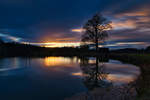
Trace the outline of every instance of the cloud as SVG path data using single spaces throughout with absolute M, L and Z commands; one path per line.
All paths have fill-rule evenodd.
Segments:
M 125 46 L 134 47 L 134 45 L 137 47 L 139 46 L 140 47 L 148 46 L 149 43 L 150 45 L 150 40 L 147 38 L 150 37 L 150 12 L 149 5 L 150 7 L 150 2 L 148 3 L 138 3 L 132 7 L 127 9 L 123 9 L 123 7 L 121 11 L 113 11 L 112 13 L 110 12 L 109 14 L 107 13 L 109 17 L 111 17 L 113 24 L 114 30 L 111 32 L 109 41 L 115 42 L 116 43 L 123 42 L 124 46 L 123 44 L 124 48 Z M 146 44 L 132 44 L 137 42 L 141 42 L 140 43 L 144 42 Z M 127 44 L 125 43 L 130 42 Z M 128 46 L 131 45 L 132 45 L 133 46 Z M 131 44 L 129 43 L 131 42 Z
M 23 39 L 22 38 L 11 36 L 6 34 L 0 33 L 0 37 L 5 40 L 7 39 L 9 41 L 19 42 Z
M 136 28 L 136 23 L 134 21 L 130 20 L 126 20 L 124 21 L 113 21 L 112 24 L 113 29 L 117 30 L 126 29 L 132 29 Z
M 71 1 L 63 0 L 9 0 L 0 0 L 0 10 L 1 14 L 0 19 L 0 32 L 3 34 L 7 33 L 10 36 L 2 36 L 7 37 L 11 36 L 16 37 L 20 37 L 23 42 L 60 42 L 80 42 L 80 37 L 82 33 L 82 29 L 80 27 L 90 18 L 97 12 L 101 12 L 112 21 L 112 25 L 114 29 L 110 34 L 108 41 L 112 43 L 112 45 L 117 43 L 136 42 L 150 42 L 149 38 L 150 36 L 150 10 L 149 8 L 150 4 L 149 0 L 112 0 L 87 0 L 86 2 L 83 0 L 69 0 Z M 129 45 L 128 43 L 123 45 Z M 133 45 L 138 45 L 137 43 Z
M 84 31 L 82 28 L 77 28 L 79 29 L 71 29 L 72 32 L 76 32 L 81 33 Z

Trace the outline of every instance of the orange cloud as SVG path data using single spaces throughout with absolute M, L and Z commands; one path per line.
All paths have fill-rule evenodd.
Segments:
M 77 73 L 72 73 L 73 76 L 80 76 L 84 75 L 80 72 L 75 72 Z
M 148 8 L 147 6 L 145 7 L 139 8 L 138 10 L 125 13 L 122 13 L 115 16 L 115 17 L 119 18 L 127 16 L 148 16 L 150 12 L 149 6 Z
M 134 21 L 130 20 L 125 20 L 127 21 L 118 21 L 114 22 L 116 21 L 112 22 L 112 27 L 115 29 L 131 29 L 136 28 L 136 23 Z
M 54 34 L 56 35 L 47 35 L 46 37 L 46 35 L 40 38 L 40 42 L 48 43 L 49 42 L 70 42 L 77 41 L 77 37 L 72 37 L 74 36 L 70 37 L 72 36 L 66 37 L 65 37 L 63 33 L 62 35 L 58 33 Z
M 70 31 L 75 32 L 79 32 L 80 33 L 84 31 L 84 29 L 80 28 L 78 29 L 73 29 Z
M 75 41 L 77 39 L 73 37 L 69 37 L 67 38 L 56 38 L 56 41 Z
M 145 6 L 147 7 L 140 8 L 135 11 L 132 11 L 124 13 L 120 13 L 114 16 L 115 18 L 115 19 L 112 24 L 115 29 L 123 29 L 121 28 L 129 29 L 127 28 L 132 29 L 137 27 L 141 24 L 139 23 L 146 23 L 150 21 L 150 16 L 149 18 L 150 14 L 150 9 L 147 9 L 150 7 Z

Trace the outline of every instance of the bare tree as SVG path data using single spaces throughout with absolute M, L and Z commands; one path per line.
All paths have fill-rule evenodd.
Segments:
M 109 21 L 100 14 L 95 14 L 97 15 L 93 16 L 93 18 L 87 21 L 85 25 L 83 26 L 84 34 L 82 35 L 82 39 L 80 40 L 84 43 L 86 42 L 90 43 L 94 43 L 96 50 L 97 51 L 98 51 L 98 47 L 99 43 L 105 42 L 104 41 L 107 37 L 108 39 L 108 34 L 107 30 L 112 28 L 111 24 L 110 24 L 111 22 Z

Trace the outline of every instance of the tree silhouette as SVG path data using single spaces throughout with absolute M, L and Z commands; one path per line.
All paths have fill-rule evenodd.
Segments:
M 98 51 L 98 45 L 101 41 L 101 43 L 104 42 L 105 39 L 108 38 L 108 34 L 107 30 L 112 28 L 111 23 L 110 25 L 110 21 L 109 21 L 100 14 L 95 14 L 97 15 L 93 16 L 93 18 L 87 21 L 85 25 L 83 27 L 84 33 L 81 38 L 83 38 L 80 40 L 84 43 L 85 42 L 91 43 L 94 43 L 95 47 L 96 47 L 96 51 Z

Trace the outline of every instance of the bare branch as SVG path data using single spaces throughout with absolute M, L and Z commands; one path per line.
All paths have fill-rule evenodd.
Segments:
M 83 36 L 82 34 L 82 38 L 81 41 L 84 42 L 91 42 L 95 43 L 96 48 L 98 48 L 97 44 L 106 40 L 107 37 L 108 39 L 108 34 L 107 30 L 108 30 L 112 29 L 111 22 L 109 21 L 100 14 L 95 14 L 97 15 L 93 16 L 93 18 L 87 21 L 87 22 L 83 27 L 84 31 L 85 29 Z

